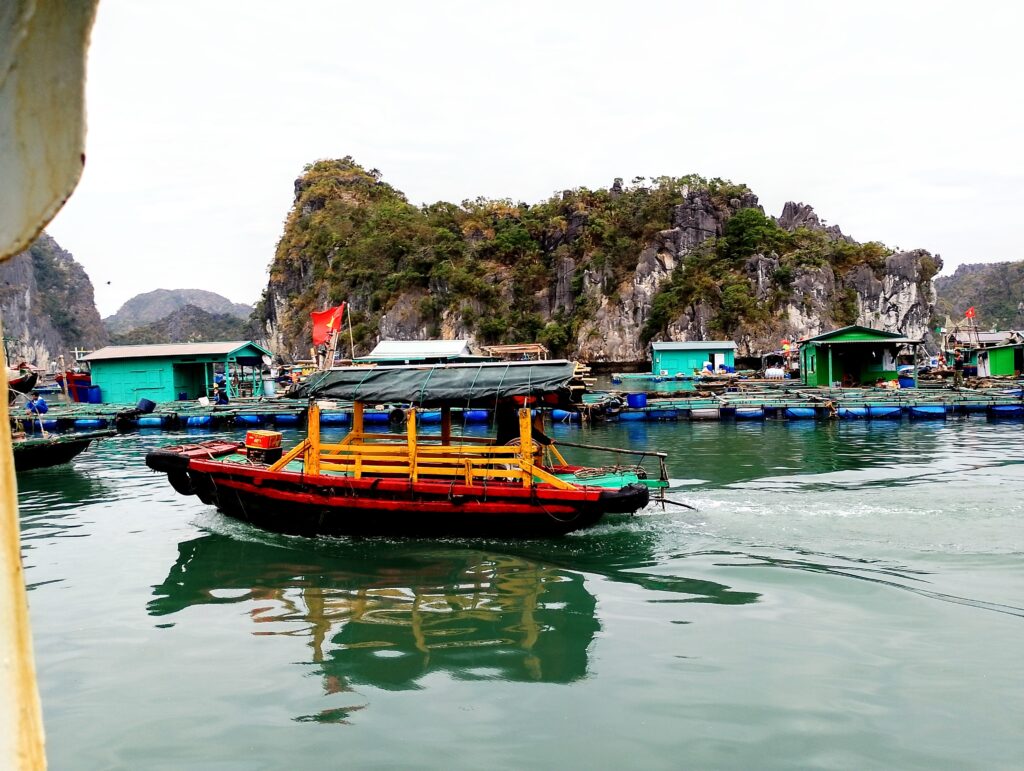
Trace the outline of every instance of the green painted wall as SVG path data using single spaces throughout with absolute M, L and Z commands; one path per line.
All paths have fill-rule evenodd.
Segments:
M 695 370 L 701 369 L 704 363 L 713 360 L 712 354 L 724 354 L 724 363 L 728 366 L 735 366 L 735 357 L 734 350 L 723 348 L 710 348 L 697 350 L 654 350 L 652 356 L 652 374 L 662 374 L 663 371 L 670 375 L 681 373 L 689 375 Z
M 1015 373 L 1015 347 L 1002 347 L 988 350 L 989 360 L 989 373 L 993 376 L 1013 376 Z
M 91 363 L 91 372 L 92 384 L 100 386 L 102 399 L 106 403 L 119 403 L 134 404 L 142 397 L 157 402 L 173 400 L 175 396 L 172 362 L 168 359 L 146 358 L 133 358 L 129 359 L 96 361 Z

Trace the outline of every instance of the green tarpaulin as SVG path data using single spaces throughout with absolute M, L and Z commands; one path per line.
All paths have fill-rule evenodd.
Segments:
M 575 366 L 572 362 L 557 361 L 363 367 L 346 367 L 315 373 L 291 395 L 300 398 L 317 398 L 359 401 L 375 404 L 400 402 L 429 407 L 449 405 L 462 406 L 493 407 L 496 400 L 514 396 L 536 396 L 556 395 L 566 404 L 570 399 L 569 382 L 574 378 Z

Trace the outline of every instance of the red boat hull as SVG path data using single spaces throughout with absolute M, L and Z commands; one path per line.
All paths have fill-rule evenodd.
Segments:
M 412 483 L 404 477 L 363 479 L 334 476 L 313 476 L 287 471 L 271 472 L 265 467 L 218 461 L 213 446 L 160 450 L 147 454 L 148 466 L 167 473 L 172 486 L 180 493 L 197 495 L 205 504 L 214 505 L 226 514 L 273 531 L 303 535 L 505 535 L 524 536 L 557 535 L 592 526 L 607 513 L 629 513 L 645 506 L 650 494 L 643 485 L 628 485 L 618 490 L 590 487 L 565 490 L 542 484 L 531 487 L 502 482 L 471 486 L 438 479 Z
M 56 382 L 67 391 L 68 396 L 72 401 L 84 403 L 88 401 L 88 391 L 91 384 L 91 375 L 87 373 L 78 373 L 69 371 L 64 373 L 56 373 L 55 378 Z

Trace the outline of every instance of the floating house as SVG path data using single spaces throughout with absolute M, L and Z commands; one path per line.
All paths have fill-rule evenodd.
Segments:
M 389 340 L 379 342 L 375 348 L 366 356 L 353 359 L 354 364 L 404 364 L 447 363 L 477 361 L 485 361 L 488 357 L 479 357 L 472 354 L 467 340 Z
M 93 387 L 98 387 L 101 401 L 112 403 L 134 403 L 143 398 L 156 402 L 190 400 L 209 395 L 219 373 L 226 373 L 225 382 L 229 397 L 262 393 L 260 372 L 265 362 L 270 362 L 271 352 L 250 340 L 201 343 L 107 346 L 82 357 L 81 361 L 89 363 Z
M 1018 377 L 1024 370 L 1024 343 L 1017 342 L 969 351 L 968 361 L 977 366 L 977 374 L 981 377 L 998 377 L 1003 376 Z
M 1015 376 L 1024 371 L 1024 333 L 1015 330 L 995 331 L 958 330 L 947 341 L 948 348 L 945 353 L 947 365 L 952 365 L 956 350 L 962 350 L 965 366 L 965 373 L 985 377 Z
M 913 349 L 915 362 L 917 347 L 923 342 L 899 334 L 856 325 L 851 325 L 800 341 L 800 360 L 802 381 L 807 385 L 826 387 L 837 384 L 845 386 L 872 385 L 880 379 L 891 381 L 898 378 L 898 355 L 901 348 L 909 346 Z M 914 381 L 917 374 L 915 366 Z
M 702 370 L 706 363 L 711 363 L 715 372 L 722 366 L 731 369 L 735 366 L 736 343 L 731 341 L 690 341 L 686 342 L 652 342 L 652 374 L 659 376 L 691 375 L 696 371 Z

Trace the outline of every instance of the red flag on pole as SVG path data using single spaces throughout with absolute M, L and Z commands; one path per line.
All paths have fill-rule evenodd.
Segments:
M 965 313 L 965 317 L 968 318 L 974 318 L 975 316 L 975 307 L 971 306 L 973 307 L 968 308 L 966 312 Z
M 314 346 L 318 346 L 329 340 L 332 334 L 340 329 L 346 303 L 324 311 L 311 313 L 312 323 L 312 341 Z

